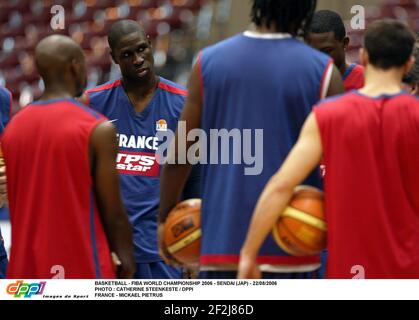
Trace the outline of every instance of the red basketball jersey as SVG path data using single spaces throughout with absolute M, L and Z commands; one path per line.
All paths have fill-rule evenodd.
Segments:
M 343 76 L 344 89 L 346 93 L 347 92 L 353 90 L 359 89 L 363 87 L 365 82 L 364 69 L 364 67 L 360 65 L 356 64 L 351 64 Z
M 72 99 L 53 99 L 29 105 L 16 115 L 5 130 L 2 139 L 2 144 L 7 170 L 9 203 L 12 227 L 12 243 L 10 261 L 7 274 L 7 278 L 51 278 L 57 275 L 66 278 L 114 278 L 111 256 L 106 237 L 99 216 L 93 191 L 89 157 L 89 141 L 93 128 L 107 119 Z
M 327 278 L 351 278 L 364 275 L 368 278 L 419 278 L 419 99 L 404 93 L 396 95 L 384 95 L 373 99 L 355 91 L 341 97 L 327 100 L 314 110 L 320 130 L 324 153 L 324 161 L 327 168 L 325 179 L 325 200 L 328 229 L 328 255 Z

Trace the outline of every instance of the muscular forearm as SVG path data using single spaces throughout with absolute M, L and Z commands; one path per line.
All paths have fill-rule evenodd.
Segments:
M 131 255 L 133 252 L 133 242 L 132 229 L 131 225 L 126 217 L 120 216 L 126 213 L 121 213 L 121 215 L 115 215 L 113 217 L 109 222 L 104 225 L 107 230 L 107 234 L 111 251 L 115 252 L 119 257 L 124 256 Z

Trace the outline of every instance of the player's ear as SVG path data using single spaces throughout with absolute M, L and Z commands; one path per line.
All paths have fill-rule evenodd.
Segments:
M 348 48 L 350 43 L 350 38 L 346 36 L 345 36 L 343 40 L 343 45 L 345 52 Z
M 406 74 L 411 70 L 415 63 L 415 58 L 412 56 L 411 56 L 404 66 L 404 74 Z
M 83 59 L 74 59 L 71 61 L 70 68 L 70 72 L 76 84 L 76 89 L 75 96 L 80 96 L 85 88 L 87 84 L 87 78 L 85 60 Z
M 369 62 L 369 56 L 367 50 L 364 48 L 360 48 L 359 53 L 359 60 L 362 66 L 363 64 L 364 68 Z
M 79 59 L 72 59 L 72 60 L 70 64 L 70 71 L 74 79 L 78 79 L 79 75 L 81 71 L 81 66 L 79 61 L 77 60 Z
M 411 94 L 414 95 L 419 95 L 419 83 L 414 83 L 411 88 Z

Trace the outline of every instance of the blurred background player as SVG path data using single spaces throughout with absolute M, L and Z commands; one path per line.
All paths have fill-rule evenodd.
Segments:
M 328 170 L 325 180 L 325 209 L 328 228 L 328 256 L 327 278 L 351 278 L 355 276 L 352 272 L 354 266 L 361 267 L 366 278 L 419 278 L 419 174 L 419 150 L 416 146 L 419 139 L 419 99 L 401 90 L 402 77 L 413 64 L 412 53 L 415 40 L 414 34 L 402 23 L 392 20 L 376 21 L 368 27 L 365 37 L 365 48 L 361 53 L 361 61 L 366 67 L 366 84 L 361 90 L 352 92 L 335 99 L 329 99 L 317 106 L 307 120 L 297 143 L 281 168 L 270 181 L 258 202 L 241 256 L 239 278 L 261 277 L 256 262 L 257 254 L 264 240 L 287 205 L 293 193 L 294 188 L 302 182 L 323 157 Z
M 416 42 L 414 53 L 415 62 L 413 66 L 409 72 L 403 77 L 403 89 L 412 94 L 415 95 L 419 96 L 419 42 Z
M 362 88 L 364 85 L 364 67 L 355 63 L 348 64 L 346 57 L 346 53 L 350 43 L 350 39 L 347 35 L 346 29 L 343 20 L 339 14 L 330 10 L 320 10 L 315 12 L 306 38 L 307 43 L 313 47 L 323 52 L 333 58 L 335 64 L 341 73 L 344 85 L 345 92 Z M 326 265 L 327 253 L 323 251 L 322 256 L 322 267 L 317 274 L 320 278 L 324 278 Z M 321 167 L 322 176 L 326 175 L 326 168 L 322 162 Z
M 349 64 L 346 60 L 346 52 L 350 43 L 350 39 L 347 35 L 344 23 L 338 13 L 328 10 L 320 10 L 314 14 L 306 39 L 311 46 L 327 54 L 333 58 L 335 64 L 341 73 L 343 78 L 344 87 L 346 92 L 352 90 L 359 89 L 364 86 L 364 67 L 358 64 L 354 63 Z
M 209 137 L 210 129 L 263 129 L 263 171 L 258 175 L 244 175 L 245 164 L 213 165 L 202 165 L 202 220 L 201 271 L 200 278 L 236 278 L 240 249 L 243 243 L 255 204 L 268 179 L 273 175 L 296 141 L 300 130 L 313 105 L 326 96 L 343 92 L 341 75 L 329 57 L 294 38 L 309 24 L 317 2 L 310 0 L 286 0 L 282 1 L 266 0 L 254 0 L 251 18 L 256 26 L 254 32 L 250 30 L 203 50 L 194 66 L 189 84 L 189 95 L 181 118 L 187 122 L 187 132 L 195 128 L 203 128 Z M 280 250 L 270 237 L 264 245 L 258 260 L 264 265 L 265 277 L 282 278 L 299 278 L 310 277 L 312 271 L 319 269 L 320 261 L 319 256 L 293 257 Z M 163 225 L 168 213 L 178 203 L 183 185 L 190 171 L 190 165 L 165 165 L 162 176 L 159 238 L 162 242 Z M 316 186 L 320 185 L 320 174 L 314 171 L 306 183 Z M 216 153 L 219 161 L 221 152 L 234 152 L 230 150 L 213 149 L 208 144 L 208 160 Z M 170 256 L 165 252 L 166 258 L 170 261 Z M 254 143 L 251 152 L 255 153 Z M 194 142 L 187 142 L 188 147 Z
M 36 48 L 35 57 L 38 70 L 45 83 L 45 90 L 39 101 L 31 104 L 17 114 L 6 128 L 2 138 L 2 144 L 7 171 L 9 200 L 12 228 L 12 243 L 10 261 L 7 272 L 7 278 L 51 278 L 58 269 L 62 278 L 114 278 L 115 272 L 111 257 L 111 249 L 119 258 L 118 277 L 131 278 L 135 270 L 132 243 L 132 232 L 120 198 L 117 173 L 115 169 L 116 146 L 115 129 L 104 117 L 78 103 L 73 97 L 81 94 L 86 82 L 84 54 L 81 49 L 71 38 L 55 35 L 43 39 Z
M 157 245 L 157 212 L 160 199 L 159 183 L 160 179 L 160 166 L 156 159 L 156 152 L 160 142 L 157 136 L 158 132 L 170 130 L 175 131 L 177 126 L 177 122 L 184 104 L 187 93 L 186 89 L 170 81 L 156 75 L 154 69 L 154 59 L 151 43 L 142 27 L 137 22 L 129 20 L 123 20 L 115 23 L 111 28 L 108 39 L 113 61 L 120 67 L 122 79 L 88 90 L 83 97 L 83 101 L 92 108 L 107 116 L 117 128 L 119 144 L 119 154 L 117 160 L 117 168 L 120 174 L 120 181 L 123 200 L 134 229 L 134 239 L 137 268 L 136 278 L 182 278 L 181 270 L 165 264 L 159 255 Z M 199 197 L 199 176 L 195 175 L 189 187 L 190 192 L 184 197 L 189 198 Z
M 12 96 L 10 92 L 4 87 L 0 87 L 0 134 L 2 134 L 6 125 L 9 122 L 12 108 Z M 7 201 L 7 197 L 5 169 L 1 146 L 0 144 L 0 208 L 1 211 L 5 205 Z M 7 265 L 7 255 L 4 244 L 4 241 L 0 231 L 0 279 L 3 279 L 5 277 Z

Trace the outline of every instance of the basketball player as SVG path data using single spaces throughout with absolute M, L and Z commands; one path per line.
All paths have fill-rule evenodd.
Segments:
M 363 88 L 364 83 L 364 70 L 363 66 L 353 63 L 351 64 L 347 63 L 345 54 L 350 42 L 350 39 L 347 35 L 345 26 L 340 15 L 333 11 L 327 10 L 322 10 L 315 13 L 308 34 L 306 38 L 308 43 L 313 47 L 327 54 L 333 58 L 335 64 L 341 73 L 344 81 L 344 87 L 346 92 L 351 90 Z
M 12 96 L 10 92 L 4 87 L 0 87 L 0 135 L 3 131 L 8 122 L 9 122 L 12 108 Z M 0 159 L 0 207 L 4 206 L 7 199 L 6 180 L 5 169 L 4 164 L 3 157 L 1 154 Z M 4 245 L 4 241 L 1 234 L 1 229 L 0 231 L 0 279 L 3 279 L 5 277 L 7 265 L 7 254 Z
M 304 30 L 315 9 L 316 1 L 308 0 L 294 1 L 254 0 L 252 14 L 256 29 L 233 37 L 202 51 L 192 72 L 189 84 L 189 94 L 182 117 L 187 123 L 187 131 L 201 127 L 209 136 L 210 129 L 263 129 L 263 169 L 255 175 L 244 175 L 245 164 L 202 165 L 202 240 L 200 261 L 201 265 L 200 278 L 236 278 L 239 255 L 256 201 L 267 182 L 291 149 L 298 137 L 298 133 L 313 105 L 326 96 L 344 92 L 341 77 L 331 58 L 294 38 Z M 284 278 L 309 277 L 320 265 L 320 257 L 293 257 L 278 249 L 273 239 L 269 238 L 264 245 L 258 260 L 264 265 L 265 277 Z M 166 165 L 162 176 L 159 239 L 162 244 L 162 232 L 168 212 L 177 204 L 183 184 L 190 170 L 190 165 Z M 227 150 L 208 144 L 208 159 L 225 152 L 233 153 L 233 149 Z M 314 171 L 306 183 L 319 187 L 320 175 Z M 169 261 L 170 257 L 161 244 L 162 253 Z M 255 154 L 254 142 L 250 150 Z M 187 142 L 188 147 L 194 142 Z
M 394 20 L 384 20 L 372 23 L 365 33 L 365 47 L 361 52 L 361 61 L 366 67 L 366 84 L 362 89 L 321 103 L 307 119 L 298 141 L 279 171 L 275 174 L 266 187 L 258 203 L 241 255 L 239 278 L 260 277 L 257 265 L 257 254 L 265 238 L 291 198 L 295 186 L 299 185 L 323 157 L 328 170 L 325 180 L 325 209 L 328 226 L 328 257 L 327 278 L 351 278 L 355 276 L 370 278 L 419 278 L 419 150 L 416 146 L 419 139 L 419 99 L 401 90 L 401 79 L 413 64 L 412 51 L 415 40 L 413 33 L 403 24 Z M 358 274 L 351 273 L 356 267 Z
M 83 98 L 87 105 L 105 115 L 113 122 L 117 129 L 119 141 L 119 152 L 117 160 L 117 167 L 120 174 L 121 187 L 123 200 L 134 229 L 135 254 L 137 266 L 137 272 L 134 278 L 182 278 L 181 270 L 165 264 L 159 255 L 157 244 L 157 212 L 160 199 L 159 185 L 160 181 L 160 166 L 156 158 L 156 152 L 160 143 L 156 135 L 159 131 L 176 130 L 177 124 L 187 93 L 186 89 L 155 74 L 152 48 L 151 43 L 142 27 L 136 21 L 122 20 L 115 23 L 111 28 L 108 38 L 112 59 L 120 67 L 122 79 L 88 90 Z M 184 197 L 191 198 L 199 197 L 199 186 L 190 186 L 191 192 Z M 199 181 L 196 174 L 191 184 L 196 185 Z
M 116 146 L 115 129 L 104 117 L 77 102 L 73 97 L 81 94 L 86 82 L 85 69 L 85 59 L 81 48 L 70 38 L 54 34 L 42 40 L 36 48 L 35 59 L 38 70 L 45 84 L 45 90 L 40 99 L 20 111 L 6 128 L 2 138 L 2 144 L 7 171 L 9 204 L 12 228 L 12 243 L 10 261 L 7 272 L 8 278 L 25 278 L 29 279 L 59 277 L 72 278 L 114 278 L 115 272 L 111 257 L 111 250 L 115 252 L 119 259 L 118 277 L 131 278 L 135 270 L 132 243 L 132 232 L 120 198 L 117 173 L 115 169 Z
M 415 95 L 419 96 L 419 42 L 417 42 L 416 45 L 414 53 L 415 62 L 412 68 L 403 78 L 403 88 L 408 92 L 414 95 Z
M 306 38 L 308 44 L 332 57 L 335 64 L 341 73 L 343 79 L 344 87 L 346 92 L 353 90 L 362 88 L 364 85 L 364 67 L 355 63 L 349 64 L 346 60 L 346 52 L 350 42 L 350 39 L 347 35 L 345 26 L 340 15 L 334 11 L 326 10 L 322 10 L 314 13 L 313 19 L 310 25 L 309 31 Z M 322 256 L 322 268 L 318 271 L 317 276 L 324 279 L 327 253 L 323 251 Z M 326 175 L 326 168 L 322 162 L 321 167 L 322 176 Z

